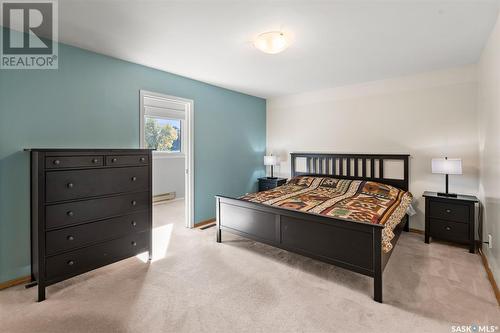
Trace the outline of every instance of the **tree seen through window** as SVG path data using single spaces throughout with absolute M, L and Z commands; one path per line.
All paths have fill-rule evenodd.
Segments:
M 145 116 L 145 136 L 146 148 L 154 149 L 158 151 L 175 152 L 181 152 L 181 121 L 178 119 L 154 118 Z

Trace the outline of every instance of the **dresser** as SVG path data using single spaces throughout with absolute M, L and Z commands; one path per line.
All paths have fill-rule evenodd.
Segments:
M 80 274 L 147 251 L 151 258 L 152 228 L 152 157 L 151 150 L 145 149 L 29 149 L 31 160 L 31 255 L 32 278 L 38 285 L 38 301 L 45 300 L 45 287 Z
M 430 238 L 435 238 L 449 241 L 468 245 L 470 254 L 475 252 L 475 204 L 479 202 L 478 197 L 467 195 L 457 195 L 457 197 L 448 197 L 440 196 L 435 192 L 426 191 L 423 195 L 425 198 L 425 243 L 429 243 Z

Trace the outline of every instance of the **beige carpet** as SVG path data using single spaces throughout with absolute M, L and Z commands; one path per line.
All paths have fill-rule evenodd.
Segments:
M 451 332 L 451 325 L 461 324 L 500 325 L 500 313 L 479 257 L 468 253 L 466 249 L 436 242 L 426 246 L 421 235 L 410 233 L 403 234 L 384 273 L 384 305 L 372 301 L 372 282 L 370 278 L 277 249 L 224 233 L 222 244 L 216 244 L 214 227 L 203 231 L 183 228 L 183 201 L 154 206 L 156 260 L 149 265 L 135 257 L 49 287 L 47 301 L 35 303 L 36 288 L 25 290 L 21 285 L 0 292 L 0 332 L 358 332 Z

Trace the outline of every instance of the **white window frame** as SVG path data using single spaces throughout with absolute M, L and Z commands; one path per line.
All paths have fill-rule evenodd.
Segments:
M 146 109 L 144 102 L 146 97 L 159 99 L 180 105 L 183 107 L 185 114 L 184 118 L 181 122 L 181 152 L 153 151 L 153 164 L 155 159 L 164 158 L 185 158 L 185 187 L 186 191 L 185 198 L 186 202 L 185 206 L 186 218 L 185 225 L 189 228 L 194 228 L 194 104 L 193 100 L 152 92 L 144 90 L 140 90 L 140 134 L 139 143 L 141 148 L 146 148 L 145 143 L 144 118 L 146 114 Z
M 141 139 L 141 147 L 146 148 L 144 125 L 144 118 L 147 116 L 151 118 L 164 119 L 180 120 L 181 134 L 181 152 L 160 151 L 154 150 L 152 155 L 156 158 L 183 158 L 186 154 L 185 140 L 187 143 L 186 130 L 183 130 L 186 125 L 186 121 L 188 105 L 185 105 L 189 102 L 180 98 L 141 90 L 140 98 L 141 104 L 141 131 L 140 135 Z M 165 105 L 171 105 L 173 109 L 150 106 L 145 105 L 145 98 L 156 100 Z

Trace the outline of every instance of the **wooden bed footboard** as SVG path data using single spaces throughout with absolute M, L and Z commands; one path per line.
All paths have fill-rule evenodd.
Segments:
M 217 221 L 216 238 L 218 243 L 222 242 L 221 234 L 222 230 L 293 252 L 357 272 L 372 277 L 374 281 L 374 292 L 373 297 L 375 301 L 382 302 L 382 272 L 392 251 L 388 253 L 382 252 L 382 234 L 383 226 L 337 219 L 288 210 L 221 196 L 216 196 L 216 209 Z M 397 236 L 393 241 L 396 242 L 402 227 L 395 229 Z

